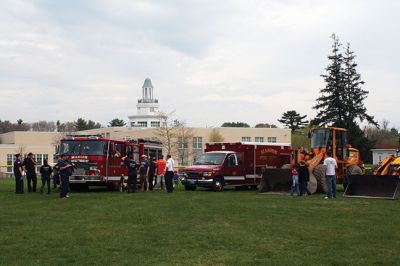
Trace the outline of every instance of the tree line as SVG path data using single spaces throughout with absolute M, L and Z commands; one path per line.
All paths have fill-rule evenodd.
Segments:
M 94 129 L 103 127 L 101 123 L 90 120 L 86 120 L 82 118 L 78 118 L 76 121 L 72 121 L 60 122 L 60 120 L 55 121 L 47 121 L 43 120 L 31 123 L 24 122 L 22 119 L 18 119 L 15 123 L 8 120 L 0 120 L 0 134 L 15 131 L 32 131 L 65 132 L 73 132 L 77 131 Z M 108 123 L 108 127 L 121 127 L 127 124 L 121 119 L 115 118 Z

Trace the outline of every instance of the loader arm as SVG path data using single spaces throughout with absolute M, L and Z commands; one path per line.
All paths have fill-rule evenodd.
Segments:
M 324 159 L 324 155 L 326 155 L 322 152 L 320 153 L 311 159 L 306 162 L 306 165 L 309 167 L 310 171 L 314 170 L 316 166 L 320 165 L 323 159 Z
M 374 175 L 387 175 L 392 161 L 395 159 L 394 155 L 390 155 L 382 161 L 379 166 L 374 172 Z

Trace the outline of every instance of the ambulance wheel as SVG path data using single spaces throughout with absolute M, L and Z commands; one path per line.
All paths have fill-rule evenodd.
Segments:
M 196 190 L 196 186 L 189 185 L 185 185 L 185 190 L 188 191 L 192 191 Z
M 219 192 L 223 190 L 223 179 L 219 178 L 215 178 L 213 182 L 213 189 L 215 192 Z

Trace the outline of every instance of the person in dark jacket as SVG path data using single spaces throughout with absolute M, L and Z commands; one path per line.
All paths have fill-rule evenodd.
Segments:
M 60 198 L 61 198 L 65 199 L 69 197 L 68 193 L 69 189 L 69 176 L 72 174 L 74 166 L 67 161 L 68 154 L 63 154 L 57 163 L 57 166 L 59 170 L 60 176 L 60 184 L 61 188 L 60 193 Z
M 33 154 L 30 152 L 23 162 L 23 166 L 25 167 L 26 175 L 27 178 L 28 192 L 36 192 L 37 182 L 36 169 L 35 171 L 36 166 L 36 162 L 33 157 Z M 31 184 L 32 182 L 32 186 Z
M 301 161 L 300 164 L 298 171 L 299 177 L 300 192 L 300 196 L 301 196 L 306 193 L 311 196 L 311 192 L 308 190 L 307 186 L 309 181 L 309 170 L 304 161 Z
M 21 159 L 21 155 L 20 154 L 16 154 L 15 156 L 16 158 L 14 162 L 13 168 L 16 184 L 16 194 L 23 194 L 24 192 L 23 175 L 23 171 Z
M 44 164 L 41 166 L 40 171 L 42 184 L 41 186 L 40 193 L 43 194 L 44 188 L 47 182 L 47 194 L 50 194 L 50 181 L 52 173 L 53 170 L 51 166 L 49 165 L 47 160 L 44 160 Z
M 128 193 L 134 193 L 136 192 L 137 174 L 137 170 L 139 166 L 135 160 L 133 159 L 131 154 L 129 154 L 129 155 L 123 158 L 122 158 L 124 163 L 128 168 Z
M 148 183 L 149 190 L 153 190 L 153 181 L 156 171 L 156 165 L 153 158 L 151 157 L 149 158 L 148 169 L 148 179 L 149 185 Z

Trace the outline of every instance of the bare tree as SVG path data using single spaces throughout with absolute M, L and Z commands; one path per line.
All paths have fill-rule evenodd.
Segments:
M 187 164 L 189 157 L 193 155 L 193 149 L 189 149 L 189 145 L 191 142 L 193 138 L 194 134 L 193 129 L 191 128 L 186 127 L 186 122 L 184 121 L 174 120 L 174 126 L 176 130 L 177 143 L 176 148 L 179 163 L 182 165 Z
M 214 128 L 210 133 L 209 138 L 209 142 L 223 142 L 224 140 L 223 136 L 220 134 L 219 130 Z
M 163 146 L 167 154 L 171 154 L 174 149 L 176 146 L 176 128 L 171 120 L 171 118 L 174 112 L 172 112 L 167 114 L 162 112 L 158 112 L 160 122 L 160 126 L 155 133 L 157 139 L 163 143 Z
M 50 131 L 52 132 L 56 130 L 56 124 L 52 121 L 39 121 L 31 124 L 31 130 L 34 131 Z

